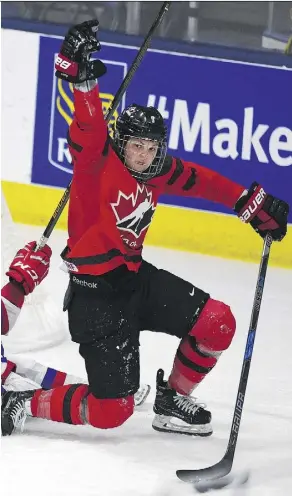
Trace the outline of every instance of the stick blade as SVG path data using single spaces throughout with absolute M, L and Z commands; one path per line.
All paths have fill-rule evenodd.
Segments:
M 197 483 L 203 481 L 214 481 L 228 475 L 231 470 L 232 466 L 232 462 L 226 459 L 222 459 L 221 461 L 214 465 L 203 469 L 185 470 L 177 470 L 176 474 L 179 479 L 185 482 L 193 483 Z

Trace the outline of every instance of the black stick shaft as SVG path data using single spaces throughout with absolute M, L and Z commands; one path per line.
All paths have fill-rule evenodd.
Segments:
M 225 476 L 231 471 L 238 437 L 242 414 L 250 367 L 253 352 L 254 344 L 264 287 L 269 258 L 271 244 L 273 240 L 270 234 L 267 234 L 265 238 L 256 287 L 250 322 L 240 379 L 238 389 L 233 418 L 228 444 L 224 457 L 220 461 L 214 465 L 203 469 L 185 469 L 176 471 L 178 478 L 186 482 L 215 481 Z M 211 483 L 210 488 L 213 488 Z
M 232 462 L 234 457 L 243 409 L 244 402 L 248 379 L 253 351 L 256 332 L 261 305 L 270 252 L 270 248 L 273 240 L 269 233 L 265 238 L 256 287 L 250 322 L 243 362 L 234 412 L 228 445 L 224 458 Z
M 122 98 L 134 75 L 140 64 L 150 44 L 155 31 L 160 24 L 165 14 L 169 9 L 171 2 L 164 2 L 144 41 L 135 58 L 130 68 L 114 98 L 110 107 L 109 108 L 105 117 L 106 122 L 108 123 L 112 117 Z M 39 241 L 36 249 L 43 247 L 47 242 L 61 215 L 69 199 L 72 180 L 71 180 L 56 208 L 52 216 Z

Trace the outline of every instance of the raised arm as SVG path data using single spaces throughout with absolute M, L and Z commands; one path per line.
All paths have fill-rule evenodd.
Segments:
M 56 71 L 55 76 L 73 84 L 74 88 L 74 98 L 75 112 L 73 120 L 68 133 L 68 142 L 70 150 L 75 166 L 82 169 L 96 166 L 96 161 L 91 160 L 94 155 L 97 161 L 103 150 L 107 136 L 107 127 L 102 110 L 102 105 L 99 95 L 96 79 L 105 74 L 106 68 L 104 64 L 99 60 L 90 60 L 91 54 L 100 50 L 100 44 L 96 37 L 99 24 L 97 20 L 82 23 L 71 28 L 66 35 L 55 64 Z

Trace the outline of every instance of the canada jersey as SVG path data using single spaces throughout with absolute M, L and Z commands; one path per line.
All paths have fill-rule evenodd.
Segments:
M 144 183 L 140 183 L 133 177 L 119 157 L 114 144 L 108 135 L 97 87 L 86 93 L 74 89 L 75 115 L 68 134 L 68 142 L 74 165 L 70 194 L 68 220 L 68 231 L 69 237 L 66 249 L 62 255 L 69 271 L 86 274 L 101 275 L 125 263 L 130 271 L 138 271 L 142 258 L 142 249 L 144 240 L 154 215 L 160 193 L 168 194 L 199 197 L 220 202 L 232 208 L 241 194 L 244 188 L 215 172 L 193 163 L 167 156 L 160 174 Z
M 102 167 L 97 169 L 95 173 L 91 175 L 76 173 L 73 178 L 70 194 L 68 225 L 69 238 L 68 242 L 69 252 L 65 257 L 70 269 L 77 268 L 79 273 L 103 274 L 125 263 L 130 270 L 137 271 L 142 260 L 141 255 L 144 239 L 154 214 L 158 199 L 159 191 L 153 186 L 138 183 L 132 176 L 120 160 L 109 142 L 106 158 L 101 159 Z

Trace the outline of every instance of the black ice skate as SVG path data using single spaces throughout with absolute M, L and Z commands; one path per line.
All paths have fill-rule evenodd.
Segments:
M 208 436 L 212 434 L 211 417 L 211 413 L 204 409 L 205 405 L 196 402 L 195 398 L 178 394 L 175 390 L 168 387 L 167 382 L 163 380 L 164 374 L 163 370 L 159 369 L 157 373 L 157 388 L 155 401 L 153 409 L 156 414 L 152 424 L 153 429 L 164 432 L 168 432 L 191 435 L 198 436 Z
M 1 416 L 1 428 L 3 436 L 10 435 L 19 427 L 22 432 L 24 425 L 25 421 L 27 417 L 25 406 L 25 401 L 31 399 L 35 391 L 31 390 L 29 391 L 10 391 L 6 392 L 2 395 Z

